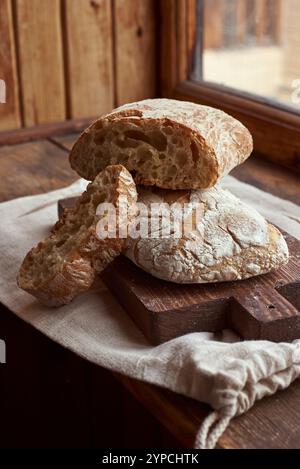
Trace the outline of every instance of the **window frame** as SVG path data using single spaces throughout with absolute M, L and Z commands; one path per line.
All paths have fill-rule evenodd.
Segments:
M 219 108 L 236 117 L 248 127 L 253 136 L 255 152 L 261 157 L 290 168 L 300 173 L 300 113 L 283 105 L 272 104 L 269 100 L 258 97 L 223 86 L 203 81 L 194 81 L 190 76 L 195 48 L 201 44 L 201 31 L 197 31 L 195 11 L 202 4 L 196 0 L 160 0 L 160 85 L 160 93 L 162 97 L 184 100 Z

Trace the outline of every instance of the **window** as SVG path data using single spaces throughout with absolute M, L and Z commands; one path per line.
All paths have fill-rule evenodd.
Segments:
M 162 0 L 160 4 L 161 32 L 160 52 L 161 66 L 161 95 L 183 100 L 189 100 L 221 109 L 236 117 L 247 126 L 253 135 L 255 152 L 261 156 L 300 172 L 300 0 Z
M 195 67 L 192 78 L 222 85 L 225 85 L 235 90 L 249 93 L 279 103 L 292 107 L 300 112 L 300 0 L 203 0 L 199 2 L 196 14 L 197 29 L 201 32 L 196 39 L 201 42 L 200 53 L 197 47 L 195 53 L 199 55 L 194 58 Z

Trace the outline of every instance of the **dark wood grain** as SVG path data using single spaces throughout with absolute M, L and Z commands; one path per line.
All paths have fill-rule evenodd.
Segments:
M 93 2 L 84 0 L 64 0 L 61 4 L 63 40 L 64 50 L 66 90 L 68 100 L 70 116 L 76 118 L 97 115 L 110 111 L 114 106 L 114 83 L 115 79 L 113 67 L 114 58 L 113 47 L 113 23 L 111 2 L 104 0 L 98 0 Z
M 193 332 L 218 332 L 227 328 L 233 329 L 242 337 L 247 340 L 270 340 L 275 342 L 290 341 L 300 338 L 300 279 L 300 264 L 299 259 L 300 243 L 287 235 L 287 240 L 290 251 L 290 263 L 276 272 L 246 280 L 242 282 L 233 282 L 203 285 L 178 285 L 157 279 L 142 271 L 130 261 L 124 257 L 117 258 L 102 274 L 102 278 L 136 324 L 144 334 L 151 344 L 157 345 L 182 335 Z M 285 291 L 285 296 L 281 295 L 281 291 Z
M 66 111 L 64 73 L 62 30 L 60 14 L 60 0 L 45 1 L 41 9 L 39 0 L 24 0 L 13 2 L 15 35 L 17 40 L 18 76 L 19 81 L 23 122 L 26 127 L 48 122 L 62 121 L 66 119 Z
M 14 31 L 12 2 L 9 0 L 2 0 L 0 3 L 0 54 L 1 74 L 0 79 L 6 83 L 6 95 L 5 104 L 0 101 L 0 129 L 8 129 L 20 127 L 21 123 L 19 96 L 19 88 L 16 61 L 16 52 Z
M 0 147 L 0 173 L 1 177 L 0 192 L 0 198 L 2 201 L 25 195 L 42 193 L 48 191 L 54 190 L 72 183 L 79 177 L 70 167 L 68 162 L 67 153 L 52 143 L 44 140 L 21 144 L 4 146 Z
M 218 441 L 217 448 L 224 449 L 299 449 L 300 443 L 300 422 L 299 418 L 300 400 L 300 381 L 298 380 L 287 389 L 257 402 L 246 414 L 232 420 L 228 428 Z M 149 409 L 154 416 L 179 440 L 183 447 L 191 448 L 194 442 L 195 436 L 203 420 L 210 411 L 209 407 L 194 400 L 161 388 L 128 378 L 120 375 L 115 375 L 136 399 Z
M 34 337 L 38 333 L 2 307 L 0 318 L 1 338 L 7 339 L 8 347 L 8 360 L 12 360 L 12 353 L 15 353 L 14 365 L 10 367 L 9 363 L 1 368 L 0 376 L 3 407 L 2 417 L 3 427 L 0 437 L 1 447 L 16 446 L 23 441 L 23 446 L 61 446 L 65 443 L 79 447 L 81 437 L 83 447 L 88 440 L 88 447 L 105 445 L 109 441 L 121 445 L 123 441 L 130 446 L 134 445 L 137 432 L 144 437 L 143 446 L 156 445 L 157 439 L 152 434 L 162 432 L 162 427 L 155 427 L 153 421 L 136 419 L 136 413 L 143 412 L 139 406 L 131 415 L 130 423 L 126 425 L 120 418 L 119 408 L 114 412 L 116 400 L 122 400 L 124 406 L 131 405 L 134 409 L 134 404 L 129 404 L 130 399 L 119 386 L 116 392 L 112 390 L 113 384 L 109 379 L 110 373 L 106 372 L 106 378 L 101 378 L 102 370 L 98 367 L 93 371 L 97 376 L 95 380 L 91 378 L 88 363 L 56 344 L 50 347 L 39 344 L 39 340 L 49 344 L 49 340 L 41 335 L 38 341 Z M 300 448 L 300 384 L 298 380 L 286 390 L 259 402 L 246 414 L 233 420 L 217 445 L 221 448 Z M 129 390 L 131 395 L 177 438 L 172 441 L 168 440 L 164 447 L 173 448 L 177 446 L 191 447 L 200 424 L 210 410 L 208 406 L 163 389 L 116 374 L 117 379 Z M 262 172 L 253 160 L 248 173 L 246 169 L 251 160 L 243 165 L 241 179 L 276 195 L 298 203 L 299 197 L 300 177 L 271 164 Z M 15 185 L 20 186 L 18 190 L 3 192 L 0 196 L 4 200 L 20 195 L 28 195 L 33 192 L 28 181 L 22 189 L 22 170 L 19 162 L 19 171 L 15 175 Z M 71 402 L 76 406 L 79 401 L 89 399 L 88 424 L 84 416 L 84 405 L 75 423 L 67 414 L 72 410 L 67 397 L 71 390 L 73 396 Z M 48 367 L 52 368 L 50 390 L 48 382 L 40 378 L 40 364 L 44 363 L 45 354 L 49 354 L 47 360 Z M 53 419 L 49 420 L 45 413 L 49 399 L 60 403 L 59 407 L 52 406 Z M 60 169 L 57 165 L 57 174 L 51 183 L 58 188 L 63 177 L 68 184 L 68 177 L 59 175 Z M 40 157 L 45 166 L 53 164 L 49 169 L 50 174 L 55 172 L 57 161 Z M 89 390 L 86 395 L 80 383 L 86 380 L 89 384 L 88 389 L 93 388 L 93 399 Z M 73 376 L 68 386 L 62 387 L 63 376 L 67 377 L 69 372 Z M 7 165 L 2 165 L 0 156 L 0 171 L 2 185 L 8 174 L 1 171 Z M 58 359 L 63 361 L 58 377 L 55 373 Z M 79 428 L 83 428 L 91 436 L 86 440 Z M 62 357 L 53 352 L 53 346 L 62 350 Z M 41 181 L 41 190 L 46 191 L 49 183 Z M 57 392 L 65 393 L 65 398 L 57 400 Z M 30 168 L 31 155 L 29 151 L 26 164 Z M 280 181 L 280 194 L 276 192 L 278 177 Z M 79 360 L 82 364 L 72 364 L 69 360 Z M 118 431 L 120 424 L 123 428 L 121 439 Z M 99 422 L 105 427 L 105 431 L 101 433 Z M 83 362 L 84 371 L 77 371 L 77 366 L 81 367 Z M 60 424 L 62 431 L 55 435 Z M 6 380 L 5 394 L 2 384 Z M 61 152 L 62 159 L 68 152 Z M 63 359 L 64 354 L 68 355 L 69 359 Z M 44 150 L 41 145 L 40 150 L 43 156 Z M 28 171 L 31 178 L 34 171 Z M 7 370 L 6 379 L 3 370 Z M 148 424 L 151 430 L 147 433 Z M 110 413 L 110 419 L 105 418 Z M 97 428 L 97 434 L 92 432 Z M 158 439 L 166 441 L 165 437 Z M 135 422 L 139 425 L 136 429 Z
M 115 65 L 115 103 L 118 107 L 123 104 L 157 96 L 157 91 L 156 87 L 157 77 L 157 19 L 156 10 L 158 2 L 151 0 L 118 0 L 112 2 L 114 21 L 114 43 Z
M 86 448 L 163 447 L 161 441 L 167 440 L 171 448 L 180 446 L 178 442 L 171 438 L 162 425 L 158 425 L 156 418 L 117 381 L 112 373 L 88 362 L 49 339 L 6 309 L 0 305 L 0 338 L 6 341 L 7 355 L 7 363 L 0 366 L 1 411 L 0 448 Z
M 59 122 L 46 124 L 42 124 L 38 126 L 31 127 L 4 131 L 0 132 L 0 146 L 5 145 L 10 145 L 43 139 L 53 136 L 57 136 L 67 134 L 67 139 L 70 132 L 78 132 L 86 128 L 95 118 L 87 118 L 81 119 L 67 120 L 63 122 Z
M 257 155 L 253 155 L 243 164 L 235 168 L 231 173 L 231 175 L 244 182 L 257 187 L 278 197 L 289 200 L 299 205 L 300 205 L 300 178 L 298 174 L 286 168 L 268 161 Z
M 80 134 L 81 133 L 73 133 L 71 134 L 66 135 L 54 136 L 51 138 L 51 142 L 52 141 L 60 146 L 61 146 L 61 148 L 69 152 L 72 148 L 76 140 L 79 138 Z
M 159 388 L 156 386 L 145 383 L 141 381 L 134 380 L 115 373 L 116 378 L 128 389 L 133 396 L 147 408 L 148 408 L 161 424 L 165 426 L 169 431 L 180 443 L 183 447 L 192 448 L 194 443 L 195 436 L 202 422 L 211 410 L 208 405 L 202 404 L 197 401 L 172 392 L 168 390 Z

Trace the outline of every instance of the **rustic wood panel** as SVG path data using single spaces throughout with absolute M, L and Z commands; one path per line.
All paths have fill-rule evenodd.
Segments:
M 1 338 L 5 339 L 7 350 L 7 364 L 1 367 L 0 375 L 1 397 L 3 404 L 1 412 L 0 443 L 0 448 L 81 447 L 87 447 L 89 438 L 89 414 L 87 408 L 89 404 L 84 377 L 84 360 L 63 349 L 55 343 L 48 340 L 40 333 L 0 305 L 0 324 Z
M 71 132 L 77 132 L 81 131 L 90 125 L 93 119 L 87 118 L 83 118 L 81 119 L 67 120 L 63 122 L 58 122 L 52 123 L 42 124 L 38 126 L 22 128 L 18 129 L 7 130 L 0 133 L 0 146 L 5 145 L 11 145 L 25 142 L 34 140 L 38 140 L 50 137 L 55 135 L 55 137 L 60 135 L 67 134 Z
M 63 0 L 63 22 L 65 29 L 65 37 L 66 79 L 70 118 L 77 118 L 91 116 L 97 116 L 102 113 L 110 111 L 114 106 L 113 52 L 112 47 L 112 16 L 110 0 Z
M 60 14 L 60 0 L 16 0 L 16 9 L 19 62 L 22 91 L 22 102 L 25 127 L 46 122 L 65 120 L 66 114 L 64 73 L 62 40 Z
M 286 235 L 286 240 L 289 247 L 290 259 L 288 264 L 275 272 L 249 279 L 242 282 L 235 282 L 206 285 L 177 285 L 157 279 L 141 270 L 130 261 L 122 256 L 117 259 L 106 268 L 102 275 L 103 280 L 138 327 L 151 344 L 157 345 L 188 333 L 197 332 L 219 332 L 225 329 L 232 329 L 246 340 L 270 340 L 276 342 L 289 342 L 300 338 L 300 305 L 298 295 L 300 284 L 300 264 L 299 260 L 300 242 L 291 236 Z
M 93 117 L 110 110 L 115 106 L 126 102 L 157 96 L 157 58 L 158 2 L 153 0 L 44 0 L 2 0 L 0 7 L 0 53 L 1 77 L 9 84 L 8 103 L 0 107 L 1 131 L 22 126 L 28 127 L 46 123 L 58 122 L 73 118 Z M 14 40 L 13 16 L 15 25 L 16 51 Z M 18 76 L 15 68 L 18 63 Z
M 298 174 L 278 165 L 276 165 L 258 156 L 252 156 L 243 164 L 234 169 L 231 173 L 231 175 L 242 181 L 255 186 L 274 195 L 291 201 L 299 205 L 300 205 L 300 189 L 299 191 L 300 180 Z
M 17 70 L 16 69 L 15 42 L 13 30 L 13 24 L 11 2 L 10 0 L 1 0 L 0 5 L 0 80 L 4 80 L 6 87 L 6 103 L 0 103 L 0 130 L 13 128 L 17 128 L 21 125 L 20 117 Z
M 115 60 L 116 82 L 116 104 L 118 105 L 142 99 L 155 97 L 156 93 L 156 10 L 157 2 L 154 0 L 113 0 L 115 27 Z
M 175 0 L 165 0 L 160 2 L 160 38 L 161 38 L 159 46 L 160 72 L 159 76 L 160 78 L 160 94 L 164 97 L 171 97 L 172 92 L 178 81 L 177 76 L 178 71 L 177 66 L 178 52 L 176 47 L 177 45 L 177 12 Z
M 7 348 L 7 365 L 1 367 L 0 374 L 1 399 L 4 404 L 1 409 L 0 448 L 99 448 L 164 447 L 175 448 L 179 444 L 174 440 L 170 441 L 164 427 L 159 426 L 156 419 L 116 380 L 112 373 L 88 362 L 55 343 L 0 305 L 0 324 L 1 338 L 5 340 Z M 168 446 L 160 444 L 162 439 L 167 442 Z M 20 361 L 20 350 L 23 357 Z
M 188 35 L 187 31 L 188 11 L 187 4 L 188 6 L 189 1 L 183 0 L 177 0 L 177 27 L 179 39 L 178 42 L 178 48 L 177 53 L 178 57 L 177 64 L 178 67 L 177 72 L 178 79 L 182 82 L 188 74 L 188 67 L 187 69 L 188 61 Z
M 197 10 L 196 8 L 197 4 L 196 0 L 177 0 L 176 7 L 177 15 L 176 13 L 177 27 L 176 47 L 177 65 L 177 79 L 181 81 L 192 72 L 194 73 L 193 67 L 197 67 L 202 61 L 202 44 L 197 44 L 197 25 L 199 28 L 198 22 L 202 20 L 197 17 Z M 196 52 L 197 57 L 194 56 Z
M 299 448 L 300 434 L 299 408 L 300 404 L 300 384 L 299 379 L 287 389 L 276 394 L 276 396 L 264 398 L 245 414 L 232 420 L 230 425 L 217 444 L 217 448 L 226 449 L 294 449 Z M 134 396 L 175 436 L 184 447 L 191 448 L 194 442 L 196 434 L 203 420 L 208 414 L 211 409 L 207 406 L 196 401 L 157 387 L 119 375 L 117 375 L 119 379 Z
M 1 178 L 0 193 L 0 200 L 2 201 L 30 194 L 36 194 L 56 189 L 70 184 L 76 180 L 78 176 L 70 167 L 66 152 L 49 141 L 40 141 L 8 146 L 4 146 L 0 148 L 0 174 Z
M 69 152 L 72 148 L 77 139 L 79 138 L 80 134 L 81 133 L 74 133 L 72 134 L 57 136 L 52 137 L 51 140 L 65 150 L 66 150 Z
M 198 7 L 197 0 L 189 0 L 186 7 L 187 11 L 186 15 L 187 17 L 187 23 L 185 29 L 187 36 L 187 71 L 189 75 L 193 71 L 192 68 L 200 65 L 201 70 L 198 72 L 200 77 L 202 73 L 202 58 L 195 61 L 195 54 L 202 55 L 203 43 L 197 44 L 197 39 L 201 32 L 201 22 L 199 26 Z M 182 78 L 185 79 L 185 77 Z
M 175 393 L 168 390 L 123 376 L 115 373 L 118 380 L 130 391 L 132 395 L 148 409 L 169 431 L 181 444 L 184 448 L 192 448 L 195 440 L 196 433 L 202 422 L 211 410 L 209 406 Z

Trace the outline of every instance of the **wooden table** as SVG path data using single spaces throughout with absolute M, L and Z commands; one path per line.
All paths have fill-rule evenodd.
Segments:
M 5 308 L 1 306 L 0 325 L 0 337 L 6 341 L 7 351 L 7 364 L 0 367 L 1 416 L 0 447 L 159 447 L 191 447 L 197 430 L 203 419 L 210 410 L 208 406 L 168 391 L 106 371 L 89 363 L 51 341 L 18 318 Z M 53 137 L 14 145 L 14 138 L 9 139 L 11 144 L 0 148 L 0 201 L 30 194 L 37 194 L 64 186 L 77 179 L 77 175 L 70 169 L 67 159 L 68 152 L 78 134 L 51 136 Z M 298 380 L 288 389 L 258 403 L 247 414 L 235 419 L 219 441 L 219 448 L 298 448 L 300 444 L 300 384 Z M 286 170 L 254 157 L 232 173 L 235 177 L 300 205 L 300 177 Z

